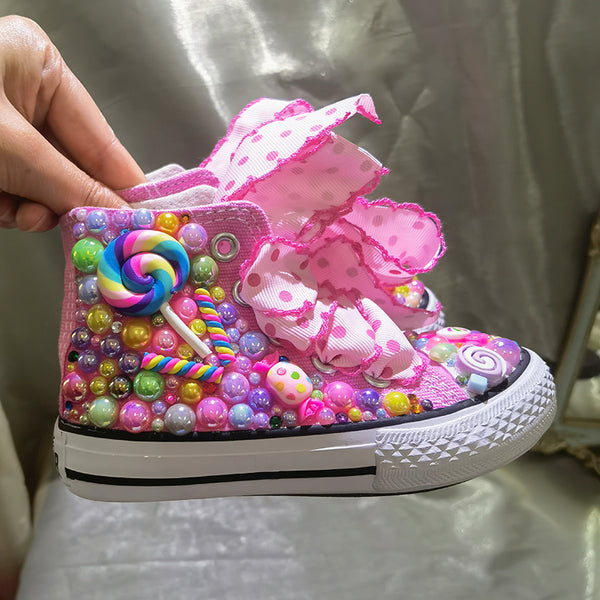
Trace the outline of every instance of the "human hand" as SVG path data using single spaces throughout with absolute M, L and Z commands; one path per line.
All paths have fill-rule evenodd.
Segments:
M 146 181 L 143 172 L 117 138 L 86 90 L 69 69 L 56 48 L 41 28 L 31 20 L 16 16 L 0 17 L 0 227 L 39 232 L 48 230 L 55 226 L 60 215 L 77 206 L 119 207 L 126 203 L 111 189 L 123 189 Z

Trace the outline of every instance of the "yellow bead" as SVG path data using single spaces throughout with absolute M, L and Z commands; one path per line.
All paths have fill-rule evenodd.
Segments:
M 99 334 L 107 332 L 110 328 L 113 318 L 113 314 L 111 308 L 105 304 L 97 304 L 92 306 L 88 312 L 86 318 L 88 327 L 93 332 Z
M 182 401 L 188 403 L 194 403 L 200 400 L 202 396 L 202 387 L 197 382 L 191 381 L 183 383 L 180 387 L 180 396 Z
M 170 235 L 174 235 L 178 230 L 180 225 L 179 220 L 175 214 L 169 212 L 165 212 L 160 214 L 156 219 L 156 229 Z
M 193 319 L 189 324 L 191 329 L 196 335 L 201 336 L 205 334 L 207 329 L 204 320 L 200 319 Z
M 124 326 L 122 332 L 123 342 L 129 347 L 135 349 L 140 349 L 144 347 L 149 343 L 151 335 L 151 327 L 148 322 L 142 319 L 134 318 L 127 322 Z
M 67 365 L 67 371 L 71 371 L 70 372 L 75 370 L 75 365 L 71 363 Z
M 400 392 L 391 392 L 385 395 L 383 403 L 387 412 L 394 416 L 402 415 L 409 413 L 411 409 L 410 402 L 406 395 Z
M 212 286 L 209 291 L 211 297 L 214 303 L 220 303 L 224 301 L 226 296 L 225 292 L 223 288 L 218 286 Z
M 360 409 L 356 407 L 352 407 L 348 412 L 348 416 L 352 422 L 360 422 L 362 419 L 362 413 Z
M 117 365 L 115 361 L 111 359 L 106 359 L 100 363 L 99 370 L 100 374 L 104 377 L 109 378 L 113 377 L 117 371 Z
M 108 388 L 107 380 L 103 377 L 99 376 L 92 379 L 90 383 L 89 387 L 92 393 L 96 395 L 105 395 Z
M 194 351 L 189 344 L 182 344 L 177 349 L 179 357 L 183 359 L 190 360 L 194 355 Z
M 403 286 L 399 286 L 394 289 L 395 296 L 396 295 L 400 295 L 407 296 L 410 290 L 409 290 L 408 286 L 404 285 Z

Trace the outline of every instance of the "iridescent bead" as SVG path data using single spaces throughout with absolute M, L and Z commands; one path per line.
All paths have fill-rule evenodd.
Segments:
M 371 421 L 375 419 L 375 417 L 371 411 L 365 411 L 362 413 L 362 417 L 363 421 Z
M 260 373 L 253 371 L 248 375 L 248 379 L 251 385 L 259 385 L 262 381 L 262 376 Z
M 179 383 L 178 378 L 172 375 L 166 377 L 165 383 L 167 388 L 171 389 L 175 389 L 178 385 Z
M 456 376 L 455 380 L 459 385 L 464 386 L 467 384 L 468 380 L 468 375 L 464 374 L 459 374 L 461 375 Z
M 109 244 L 117 238 L 117 233 L 116 233 L 112 231 L 108 230 L 103 232 L 102 237 L 102 241 L 107 245 Z
M 243 356 L 238 356 L 236 363 L 236 367 L 240 372 L 245 373 L 249 372 L 252 367 L 252 363 L 249 357 Z
M 73 231 L 73 235 L 76 239 L 80 239 L 85 236 L 87 231 L 85 225 L 82 223 L 77 223 L 73 226 L 72 233 Z
M 229 345 L 231 345 L 232 351 L 233 351 L 235 355 L 238 355 L 240 352 L 240 348 L 238 343 L 233 342 Z
M 110 334 L 103 338 L 100 342 L 100 351 L 106 356 L 112 358 L 118 356 L 121 352 L 121 342 L 118 336 L 114 334 Z
M 352 407 L 348 412 L 348 415 L 349 419 L 353 422 L 360 422 L 362 419 L 362 413 L 360 409 L 356 407 Z
M 83 208 L 81 208 L 76 210 L 75 214 L 75 218 L 79 221 L 81 222 L 85 221 L 86 216 L 88 212 Z
M 151 329 L 150 325 L 145 319 L 135 318 L 130 320 L 123 326 L 122 335 L 123 342 L 129 347 L 138 350 L 144 348 L 149 343 L 151 335 Z
M 175 332 L 169 327 L 165 327 L 156 331 L 152 339 L 152 345 L 157 354 L 167 355 L 171 354 L 174 350 L 178 341 Z
M 341 381 L 335 381 L 326 385 L 324 389 L 324 396 L 326 403 L 334 409 L 334 410 L 347 409 L 352 406 L 354 395 L 354 390 L 348 383 Z
M 118 361 L 118 364 L 122 372 L 128 375 L 132 375 L 138 372 L 140 365 L 141 361 L 139 356 L 134 353 L 127 352 L 122 354 Z
M 410 411 L 410 402 L 407 396 L 400 392 L 394 391 L 396 392 L 390 392 L 384 396 L 383 404 L 388 413 L 393 416 L 397 416 L 409 413 Z
M 178 398 L 176 394 L 172 392 L 169 392 L 165 394 L 164 398 L 165 402 L 169 405 L 172 405 L 178 402 Z
M 236 319 L 235 326 L 242 334 L 248 331 L 249 324 L 247 320 L 243 318 L 241 318 L 237 320 Z
M 90 232 L 95 233 L 99 233 L 105 229 L 107 225 L 108 221 L 107 215 L 105 211 L 101 210 L 92 210 L 87 214 L 86 221 L 86 225 Z
M 248 393 L 247 399 L 248 403 L 251 407 L 256 409 L 260 411 L 269 411 L 272 407 L 273 403 L 273 399 L 270 393 L 267 389 L 263 388 L 255 388 Z
M 118 210 L 112 213 L 112 218 L 113 222 L 116 226 L 120 228 L 124 228 L 128 226 L 130 222 L 130 211 L 124 210 Z
M 101 296 L 98 290 L 97 279 L 97 275 L 86 275 L 81 280 L 77 288 L 78 298 L 87 304 L 96 304 L 100 302 Z
M 99 357 L 97 352 L 90 349 L 88 349 L 81 352 L 77 360 L 78 367 L 82 372 L 86 373 L 90 373 L 94 372 L 97 368 L 99 363 Z
M 187 381 L 182 383 L 179 389 L 179 394 L 182 401 L 188 404 L 191 404 L 197 402 L 201 399 L 202 395 L 202 388 L 200 384 L 194 381 Z
M 162 415 L 166 412 L 167 408 L 167 404 L 163 401 L 161 400 L 157 400 L 152 403 L 152 412 L 157 415 Z
M 91 333 L 88 328 L 82 327 L 78 327 L 72 332 L 71 337 L 71 342 L 73 346 L 78 350 L 83 350 L 88 348 L 91 342 Z
M 156 229 L 170 235 L 174 236 L 179 228 L 179 220 L 176 215 L 170 212 L 165 212 L 160 214 L 156 218 Z
M 118 375 L 112 379 L 108 386 L 110 394 L 115 398 L 119 400 L 127 398 L 131 393 L 133 386 L 131 380 L 125 375 Z
M 128 431 L 132 433 L 137 433 L 147 428 L 150 420 L 150 411 L 145 403 L 135 400 L 130 400 L 123 405 L 120 412 L 120 421 L 123 427 Z
M 387 414 L 384 408 L 378 408 L 376 412 L 376 417 L 378 420 L 387 418 Z
M 246 377 L 242 374 L 234 371 L 226 373 L 222 376 L 221 387 L 223 398 L 228 404 L 235 404 L 243 402 L 246 398 L 250 390 L 250 384 Z
M 112 332 L 117 334 L 121 332 L 122 330 L 122 323 L 119 321 L 113 321 L 112 325 L 111 326 L 111 330 Z
M 453 355 L 457 353 L 457 348 L 454 344 L 448 343 L 438 343 L 429 350 L 429 358 L 439 363 L 443 363 L 447 360 Z
M 104 250 L 102 243 L 94 238 L 87 237 L 76 242 L 72 250 L 71 256 L 74 266 L 81 272 L 90 274 L 96 272 L 98 263 Z
M 164 317 L 161 313 L 154 313 L 151 317 L 151 325 L 154 327 L 162 327 L 166 322 L 165 318 Z
M 79 352 L 75 351 L 71 351 L 70 353 L 69 351 L 68 358 L 67 356 L 69 362 L 75 362 L 78 360 L 79 356 Z
M 340 424 L 344 424 L 348 422 L 349 419 L 347 414 L 343 412 L 337 412 L 335 416 L 336 422 Z
M 102 376 L 109 378 L 113 377 L 116 374 L 117 366 L 116 362 L 112 359 L 105 359 L 100 363 L 99 367 L 99 371 Z
M 269 417 L 265 412 L 260 412 L 255 414 L 252 420 L 252 427 L 256 429 L 265 429 L 269 427 Z
M 281 426 L 282 422 L 282 418 L 278 415 L 274 415 L 270 418 L 269 423 L 270 427 L 274 429 L 279 429 Z
M 151 426 L 152 430 L 156 433 L 160 433 L 164 429 L 165 425 L 164 421 L 160 418 L 156 418 L 152 420 Z
M 310 396 L 311 398 L 319 400 L 323 400 L 324 396 L 323 392 L 320 390 L 313 390 L 313 391 Z
M 79 323 L 83 323 L 86 321 L 87 313 L 87 309 L 83 307 L 79 307 L 75 312 L 75 321 Z
M 424 284 L 420 281 L 416 279 L 414 279 L 407 286 L 410 292 L 415 292 L 422 296 L 423 292 L 424 294 L 425 288 Z
M 410 292 L 406 297 L 406 305 L 413 308 L 417 308 L 419 306 L 421 299 L 421 294 L 414 292 Z
M 239 330 L 234 327 L 230 327 L 225 330 L 225 332 L 230 341 L 231 342 L 235 343 L 239 341 L 241 335 L 239 331 Z
M 107 379 L 101 376 L 97 376 L 92 379 L 89 384 L 90 390 L 94 395 L 98 396 L 105 395 L 108 389 L 108 384 Z
M 86 321 L 88 326 L 91 331 L 98 334 L 102 334 L 108 331 L 112 323 L 113 315 L 111 308 L 106 304 L 100 303 L 102 304 L 96 304 L 90 308 L 87 314 Z
M 107 428 L 113 426 L 117 421 L 119 414 L 119 405 L 114 399 L 108 396 L 101 396 L 92 402 L 88 411 L 89 418 L 92 424 L 100 428 Z
M 212 257 L 204 255 L 199 255 L 192 258 L 190 266 L 190 279 L 198 285 L 210 286 L 217 281 L 219 270 L 217 263 Z
M 190 253 L 199 253 L 205 249 L 207 242 L 207 234 L 205 229 L 200 224 L 194 223 L 187 223 L 179 230 L 178 239 L 179 243 Z
M 199 427 L 206 429 L 218 429 L 224 426 L 227 420 L 228 414 L 228 407 L 220 398 L 214 397 L 207 397 L 200 401 L 196 409 L 196 414 Z
M 219 286 L 214 286 L 209 289 L 209 291 L 211 298 L 215 304 L 219 304 L 225 300 L 226 296 L 225 290 Z
M 297 426 L 298 418 L 296 412 L 291 410 L 286 410 L 282 416 L 282 420 L 283 426 L 288 427 L 293 427 Z
M 180 296 L 170 303 L 174 311 L 186 324 L 197 317 L 198 311 L 198 306 L 194 300 L 190 297 Z
M 356 396 L 356 403 L 359 408 L 364 411 L 376 411 L 381 405 L 381 399 L 378 392 L 374 389 L 366 388 L 359 391 Z
M 196 422 L 196 413 L 191 407 L 185 404 L 178 403 L 170 407 L 165 414 L 164 419 L 165 427 L 167 431 L 175 435 L 181 436 L 191 433 L 194 429 Z
M 134 229 L 150 229 L 153 227 L 155 220 L 154 214 L 149 210 L 144 208 L 140 208 L 135 210 L 131 218 L 131 224 Z
M 433 403 L 428 399 L 421 399 L 420 404 L 424 411 L 429 411 L 433 410 Z
M 79 419 L 79 423 L 86 426 L 89 425 L 89 418 L 87 414 L 82 414 L 84 415 L 80 415 Z
M 500 355 L 508 364 L 514 368 L 519 364 L 521 355 L 520 346 L 515 342 L 506 338 L 496 338 L 487 343 L 486 347 L 491 350 Z
M 201 336 L 205 334 L 207 330 L 206 325 L 203 319 L 193 319 L 189 324 L 190 329 L 198 336 Z
M 69 373 L 64 379 L 62 383 L 62 394 L 68 399 L 74 402 L 82 402 L 87 393 L 87 383 L 81 376 L 75 373 Z
M 258 331 L 248 331 L 241 336 L 239 341 L 240 351 L 246 356 L 254 361 L 258 361 L 265 357 L 269 349 L 269 343 L 267 337 L 262 333 Z
M 224 326 L 228 326 L 233 325 L 238 318 L 238 312 L 235 306 L 227 302 L 223 302 L 217 306 L 217 312 L 219 315 Z
M 179 357 L 186 360 L 190 360 L 192 359 L 194 355 L 194 351 L 190 345 L 188 344 L 181 344 L 177 349 L 177 353 Z
M 228 419 L 231 426 L 237 429 L 249 429 L 251 426 L 254 414 L 251 408 L 247 404 L 239 403 L 232 406 L 229 410 Z
M 323 408 L 320 412 L 318 416 L 318 420 L 319 424 L 325 426 L 333 424 L 336 420 L 335 412 L 329 408 Z
M 147 401 L 153 401 L 158 399 L 164 392 L 164 381 L 162 375 L 158 373 L 150 371 L 141 371 L 136 376 L 133 383 L 133 388 L 136 395 L 141 399 Z
M 310 379 L 312 383 L 315 390 L 319 390 L 322 389 L 324 381 L 323 382 L 323 377 L 318 373 L 314 373 L 310 375 Z

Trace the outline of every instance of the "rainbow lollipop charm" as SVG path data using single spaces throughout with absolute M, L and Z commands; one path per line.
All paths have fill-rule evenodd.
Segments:
M 212 341 L 221 365 L 226 366 L 235 361 L 235 356 L 227 335 L 223 328 L 222 322 L 208 291 L 202 287 L 195 290 L 194 297 L 202 317 L 206 324 L 207 330 Z
M 149 230 L 137 230 L 122 234 L 108 245 L 103 253 L 97 269 L 98 289 L 107 303 L 125 315 L 138 317 L 153 314 L 159 310 L 179 335 L 203 358 L 212 352 L 186 325 L 176 314 L 168 303 L 172 295 L 181 289 L 185 283 L 189 274 L 190 266 L 186 251 L 181 244 L 165 233 Z

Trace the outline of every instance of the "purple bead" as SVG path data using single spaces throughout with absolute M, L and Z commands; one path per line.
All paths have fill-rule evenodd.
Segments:
M 488 349 L 492 350 L 504 358 L 504 359 L 510 366 L 515 367 L 520 362 L 521 352 L 519 345 L 515 342 L 506 338 L 496 338 L 488 343 L 486 346 Z
M 247 320 L 242 318 L 241 318 L 236 321 L 235 326 L 240 332 L 241 333 L 245 333 L 248 329 L 249 325 Z
M 429 411 L 433 410 L 433 405 L 430 399 L 422 399 L 421 398 L 420 403 L 424 411 Z
M 80 370 L 85 373 L 90 373 L 94 372 L 97 368 L 99 363 L 99 357 L 97 352 L 93 350 L 89 349 L 80 353 L 77 362 Z
M 347 414 L 342 412 L 338 412 L 340 413 L 336 413 L 336 419 L 337 423 L 343 424 L 347 423 L 349 419 Z
M 113 221 L 116 226 L 120 228 L 123 228 L 128 226 L 130 222 L 130 212 L 125 210 L 119 210 L 113 213 Z
M 100 302 L 101 298 L 98 288 L 97 281 L 97 276 L 93 275 L 88 275 L 83 277 L 78 285 L 77 290 L 78 297 L 87 304 L 96 304 Z
M 228 337 L 230 341 L 235 343 L 239 341 L 241 335 L 240 331 L 236 328 L 234 327 L 230 327 L 225 330 Z
M 84 224 L 85 223 L 76 223 L 73 227 L 73 235 L 76 239 L 80 239 L 84 237 L 86 234 L 86 228 Z
M 203 226 L 197 223 L 188 223 L 179 230 L 178 237 L 179 242 L 189 251 L 193 253 L 197 253 L 201 251 L 206 247 L 207 241 L 207 233 Z
M 226 422 L 228 414 L 228 409 L 226 404 L 220 398 L 214 397 L 208 397 L 201 400 L 196 409 L 196 413 L 199 426 L 206 429 L 216 429 L 222 427 Z
M 253 360 L 258 361 L 265 357 L 269 348 L 269 343 L 267 338 L 263 333 L 256 331 L 249 331 L 240 337 L 239 344 L 241 352 L 247 357 Z
M 141 361 L 140 358 L 137 354 L 130 352 L 126 352 L 118 359 L 118 364 L 122 372 L 129 375 L 133 375 L 139 371 Z
M 73 346 L 78 350 L 83 350 L 89 347 L 91 340 L 92 335 L 89 329 L 85 327 L 78 327 L 72 332 L 71 337 L 71 341 Z
M 152 410 L 154 414 L 158 415 L 162 415 L 166 412 L 167 408 L 167 404 L 163 401 L 161 400 L 157 400 L 152 403 Z
M 239 356 L 238 358 L 237 356 L 236 366 L 239 371 L 243 373 L 245 373 L 249 372 L 252 366 L 252 362 L 251 361 L 248 357 L 244 356 Z
M 258 385 L 260 384 L 262 380 L 262 376 L 260 373 L 256 372 L 251 372 L 248 377 L 249 381 L 252 385 Z
M 265 412 L 260 412 L 255 414 L 252 420 L 252 426 L 257 429 L 267 429 L 269 426 L 269 417 Z
M 334 381 L 325 386 L 324 391 L 326 401 L 333 409 L 346 409 L 351 407 L 354 396 L 354 389 L 347 383 L 340 381 Z
M 235 306 L 227 302 L 223 302 L 217 306 L 216 310 L 221 318 L 222 323 L 226 326 L 233 325 L 238 318 L 238 312 Z
M 86 224 L 90 232 L 95 233 L 99 233 L 105 229 L 107 225 L 108 221 L 107 215 L 105 211 L 101 210 L 93 210 L 88 213 L 86 217 Z
M 267 389 L 263 388 L 257 388 L 250 391 L 248 395 L 248 402 L 252 407 L 262 411 L 266 411 L 270 410 L 273 404 L 273 399 L 270 393 Z
M 154 215 L 149 209 L 141 208 L 135 210 L 131 219 L 133 228 L 138 229 L 150 229 L 154 226 L 155 219 Z
M 122 347 L 121 342 L 118 336 L 113 334 L 109 334 L 100 341 L 100 349 L 103 354 L 109 358 L 113 358 L 119 355 Z
M 381 400 L 379 394 L 376 390 L 369 388 L 358 391 L 356 398 L 356 403 L 359 408 L 364 411 L 376 411 L 381 405 Z
M 250 384 L 245 376 L 238 372 L 229 372 L 224 375 L 221 382 L 221 389 L 224 400 L 229 404 L 237 404 L 243 402 L 246 398 L 250 389 Z

